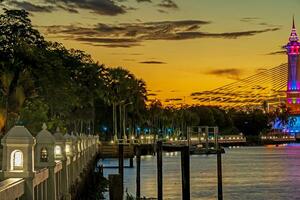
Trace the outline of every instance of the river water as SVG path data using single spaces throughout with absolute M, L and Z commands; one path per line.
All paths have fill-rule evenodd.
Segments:
M 300 145 L 292 144 L 292 145 L 276 147 L 275 146 L 263 147 L 251 147 L 229 148 L 225 149 L 226 153 L 222 155 L 223 171 L 223 194 L 225 200 L 283 200 L 300 199 Z M 216 156 L 192 155 L 190 161 L 191 169 L 190 173 L 191 195 L 192 200 L 197 199 L 206 200 L 217 199 Z M 170 199 L 174 200 L 181 199 L 181 180 L 180 153 L 167 153 L 163 155 L 164 193 L 164 199 Z M 143 196 L 150 197 L 156 197 L 156 157 L 150 156 L 144 156 L 141 160 L 141 192 Z M 124 188 L 131 194 L 135 195 L 135 178 L 136 168 L 125 168 L 125 184 Z M 119 163 L 115 160 L 103 160 L 104 166 L 115 166 Z M 117 169 L 104 169 L 105 176 L 112 173 L 117 173 Z

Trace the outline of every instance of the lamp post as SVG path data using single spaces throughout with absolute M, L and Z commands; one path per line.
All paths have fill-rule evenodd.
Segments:
M 123 110 L 123 138 L 126 139 L 126 106 L 134 104 L 131 102 L 128 103 L 124 104 L 123 107 L 124 105 Z

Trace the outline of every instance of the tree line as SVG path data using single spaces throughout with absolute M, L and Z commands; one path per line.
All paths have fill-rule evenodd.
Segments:
M 28 12 L 24 10 L 4 10 L 4 14 L 0 14 L 0 67 L 1 75 L 0 79 L 1 97 L 1 132 L 4 133 L 10 127 L 15 124 L 24 124 L 35 133 L 40 130 L 40 125 L 46 121 L 51 130 L 58 126 L 64 128 L 64 130 L 89 133 L 95 132 L 96 124 L 96 119 L 99 120 L 110 117 L 111 112 L 108 107 L 112 106 L 115 108 L 123 103 L 130 102 L 135 109 L 131 110 L 132 118 L 138 123 L 141 117 L 141 112 L 145 109 L 146 95 L 146 86 L 143 80 L 137 78 L 127 70 L 120 67 L 114 68 L 109 68 L 93 60 L 91 56 L 82 51 L 74 49 L 68 49 L 59 43 L 46 41 L 39 31 L 34 28 L 31 23 Z M 101 110 L 109 109 L 106 113 Z

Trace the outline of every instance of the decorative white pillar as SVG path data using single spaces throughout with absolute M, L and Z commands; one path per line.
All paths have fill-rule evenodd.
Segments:
M 73 147 L 73 139 L 71 135 L 67 133 L 64 136 L 64 137 L 66 140 L 66 149 L 67 165 L 67 169 L 69 181 L 69 190 L 71 186 L 73 181 L 73 175 L 72 177 L 73 171 L 73 150 L 74 152 Z
M 77 138 L 72 132 L 71 135 L 73 142 L 72 141 L 73 145 L 73 161 L 72 163 L 73 167 L 72 165 L 73 169 L 72 178 L 73 183 L 75 183 L 77 178 L 78 164 L 78 143 Z
M 45 184 L 44 188 L 47 190 L 43 190 L 47 193 L 46 195 L 48 200 L 56 200 L 57 192 L 56 188 L 57 182 L 55 172 L 55 167 L 56 165 L 54 152 L 55 146 L 55 139 L 53 135 L 47 130 L 47 127 L 45 123 L 44 123 L 41 131 L 37 134 L 36 139 L 37 144 L 35 150 L 35 163 L 37 168 L 43 168 L 47 167 L 49 171 L 49 176 L 47 181 Z
M 87 162 L 87 138 L 85 134 L 82 134 L 81 136 L 82 140 L 83 152 L 82 150 L 83 154 L 83 164 L 82 168 L 83 170 L 86 166 Z
M 77 153 L 78 161 L 78 172 L 77 176 L 80 176 L 80 172 L 81 174 L 83 167 L 82 169 L 83 163 L 82 165 L 83 161 L 83 150 L 82 139 L 80 135 L 77 135 L 77 145 L 78 155 Z
M 33 184 L 34 172 L 34 147 L 36 143 L 35 139 L 27 129 L 23 126 L 15 126 L 9 130 L 6 135 L 2 138 L 1 143 L 3 146 L 2 169 L 4 178 L 25 178 L 26 182 L 25 187 L 25 198 L 28 200 L 34 200 L 35 196 L 34 195 L 34 188 Z
M 66 140 L 63 135 L 60 131 L 59 126 L 56 131 L 56 133 L 54 133 L 55 143 L 55 150 L 54 148 L 55 155 L 55 159 L 62 162 L 61 180 L 64 181 L 62 182 L 60 190 L 61 188 L 62 194 L 64 199 L 71 199 L 71 196 L 69 190 L 69 180 L 67 166 L 66 146 Z

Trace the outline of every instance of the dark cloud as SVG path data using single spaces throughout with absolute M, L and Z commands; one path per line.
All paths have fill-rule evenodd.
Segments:
M 158 4 L 159 7 L 171 9 L 178 9 L 178 5 L 172 0 L 162 0 L 161 3 Z
M 145 61 L 139 62 L 142 64 L 167 64 L 165 62 L 159 61 L 149 60 L 151 61 Z
M 145 2 L 152 3 L 152 0 L 135 0 L 140 3 L 141 2 Z
M 54 4 L 49 3 L 47 2 L 41 1 L 40 4 L 34 4 L 27 1 L 9 1 L 8 4 L 20 9 L 23 9 L 30 12 L 50 12 L 48 13 L 55 11 L 59 9 L 64 10 L 70 13 L 79 13 L 77 9 L 74 6 L 70 5 L 65 5 L 60 3 Z
M 153 93 L 148 93 L 147 96 L 157 96 L 157 94 Z
M 97 46 L 118 47 L 128 47 L 141 45 L 143 41 L 152 40 L 182 40 L 206 38 L 213 38 L 236 39 L 242 37 L 250 37 L 262 33 L 276 31 L 280 29 L 279 27 L 262 29 L 260 30 L 253 30 L 233 32 L 213 33 L 200 31 L 201 27 L 209 24 L 212 22 L 200 20 L 181 20 L 179 21 L 160 21 L 156 22 L 134 23 L 107 24 L 99 23 L 90 27 L 84 27 L 71 25 L 67 26 L 54 26 L 46 27 L 45 33 L 54 35 L 87 43 Z
M 86 42 L 87 44 L 91 44 L 95 46 L 101 46 L 114 48 L 118 47 L 127 48 L 135 46 L 140 46 L 139 42 L 136 40 L 121 38 L 101 38 L 83 37 L 77 37 L 79 38 L 75 38 L 75 40 L 83 42 Z
M 239 80 L 240 78 L 241 73 L 242 75 L 242 70 L 235 68 L 232 68 L 228 69 L 217 69 L 209 71 L 205 74 L 207 74 L 219 76 L 222 76 L 230 79 Z
M 286 50 L 278 50 L 280 51 L 276 51 L 268 53 L 267 55 L 285 55 L 286 54 Z
M 161 9 L 157 9 L 158 12 L 166 14 L 169 13 L 165 10 Z
M 258 25 L 264 26 L 268 26 L 269 24 L 265 22 L 260 22 L 262 23 L 258 23 Z
M 166 101 L 182 101 L 184 99 L 180 98 L 169 98 L 171 99 L 166 99 Z
M 251 22 L 256 21 L 261 18 L 255 17 L 245 17 L 241 19 L 240 20 L 240 21 L 245 22 Z
M 75 12 L 79 10 L 77 9 L 84 9 L 92 11 L 94 13 L 102 15 L 106 15 L 113 16 L 126 13 L 128 9 L 130 10 L 133 8 L 127 8 L 126 6 L 117 4 L 115 1 L 111 0 L 40 0 L 47 3 L 58 6 L 63 6 L 63 9 L 70 12 L 74 13 Z
M 266 22 L 262 22 L 261 19 L 262 18 L 254 17 L 245 17 L 239 20 L 242 22 L 248 23 L 250 24 L 254 24 L 270 28 L 278 27 L 282 27 L 279 25 L 270 24 Z
M 33 4 L 29 2 L 23 1 L 10 1 L 9 4 L 17 7 L 21 9 L 23 9 L 30 12 L 52 12 L 55 8 L 55 7 L 48 5 L 39 5 Z
M 70 13 L 79 13 L 79 12 L 76 8 L 72 6 L 58 5 L 56 6 L 61 9 Z
M 198 32 L 179 32 L 174 39 L 180 40 L 185 39 L 206 38 L 210 38 L 208 37 L 215 38 L 236 39 L 242 37 L 247 37 L 256 35 L 260 33 L 271 32 L 280 30 L 280 28 L 267 28 L 269 29 L 257 30 L 246 31 L 234 32 L 214 33 Z

